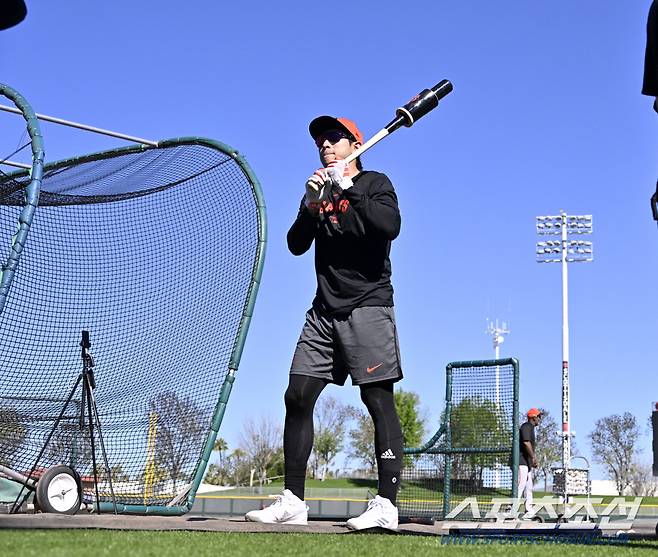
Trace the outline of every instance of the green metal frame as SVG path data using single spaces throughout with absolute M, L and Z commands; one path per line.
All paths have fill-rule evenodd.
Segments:
M 514 376 L 512 446 L 512 498 L 516 499 L 518 495 L 519 434 L 519 388 L 520 366 L 518 361 L 515 357 L 495 360 L 482 360 L 453 362 L 446 365 L 446 386 L 444 418 L 437 432 L 421 447 L 404 449 L 404 454 L 456 454 L 465 453 L 480 454 L 499 453 L 500 449 L 458 448 L 452 448 L 451 427 L 453 369 L 457 368 L 476 367 L 513 366 Z M 445 458 L 444 470 L 443 517 L 450 513 L 451 498 L 451 459 Z
M 246 340 L 262 276 L 265 258 L 267 234 L 266 208 L 260 183 L 246 160 L 238 151 L 226 144 L 215 140 L 199 137 L 183 137 L 159 141 L 157 147 L 139 144 L 62 160 L 47 164 L 43 171 L 49 171 L 72 165 L 110 158 L 120 155 L 185 145 L 200 145 L 210 147 L 230 156 L 240 167 L 250 182 L 258 217 L 258 244 L 256 258 L 254 262 L 251 280 L 242 313 L 242 317 L 231 353 L 228 372 L 221 389 L 211 423 L 211 429 L 206 439 L 202 453 L 197 463 L 195 475 L 188 493 L 186 504 L 158 505 L 139 505 L 117 504 L 118 512 L 128 514 L 178 516 L 189 512 L 193 505 L 197 490 L 203 478 L 225 413 Z M 110 502 L 100 502 L 100 512 L 114 512 L 114 504 Z M 11 175 L 25 175 L 26 171 L 17 171 Z
M 0 82 L 0 94 L 11 100 L 21 112 L 23 117 L 26 121 L 28 134 L 31 140 L 32 160 L 32 168 L 27 172 L 32 179 L 25 190 L 25 203 L 19 215 L 17 231 L 12 238 L 9 255 L 0 272 L 0 315 L 4 308 L 20 257 L 26 243 L 28 235 L 38 203 L 43 171 L 45 155 L 43 139 L 37 117 L 31 106 L 23 96 L 14 89 Z

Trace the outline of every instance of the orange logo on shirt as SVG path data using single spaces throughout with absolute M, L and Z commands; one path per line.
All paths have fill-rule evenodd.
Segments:
M 376 365 L 371 367 L 367 367 L 366 371 L 370 374 L 372 373 L 378 368 L 384 364 L 382 363 L 380 363 Z

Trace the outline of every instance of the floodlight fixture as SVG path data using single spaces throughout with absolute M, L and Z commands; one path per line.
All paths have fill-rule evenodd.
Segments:
M 553 241 L 537 242 L 536 249 L 537 262 L 542 263 L 557 263 L 562 262 L 563 251 L 567 263 L 574 262 L 589 262 L 593 261 L 593 242 L 577 240 L 568 240 L 564 245 L 562 241 L 554 240 Z
M 548 235 L 551 234 L 557 235 L 562 233 L 565 228 L 568 234 L 590 234 L 593 232 L 592 225 L 592 215 L 567 215 L 563 213 L 559 215 L 542 216 L 536 217 L 536 229 L 538 234 Z

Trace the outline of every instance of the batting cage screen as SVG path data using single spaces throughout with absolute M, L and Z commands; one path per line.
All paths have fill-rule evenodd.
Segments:
M 401 519 L 427 521 L 450 518 L 463 519 L 482 518 L 493 506 L 493 498 L 515 498 L 517 494 L 517 473 L 519 454 L 518 432 L 519 428 L 518 405 L 519 381 L 519 365 L 516 359 L 458 362 L 449 364 L 446 369 L 446 387 L 445 408 L 442 414 L 440 428 L 424 446 L 415 448 L 405 448 L 405 462 L 402 470 L 398 504 Z
M 52 465 L 67 464 L 80 475 L 84 502 L 96 503 L 95 487 L 99 488 L 99 508 L 112 509 L 111 481 L 119 512 L 181 514 L 190 509 L 207 464 L 224 413 L 249 326 L 264 261 L 266 227 L 264 202 L 258 181 L 243 157 L 226 145 L 197 137 L 160 141 L 157 147 L 137 145 L 46 165 L 31 232 L 0 319 L 0 463 L 4 470 L 35 479 Z M 95 396 L 110 472 L 97 456 L 98 481 L 93 482 L 90 432 L 80 428 L 81 396 L 79 390 L 64 408 L 83 366 L 81 331 L 88 331 L 96 385 Z M 0 182 L 0 225 L 4 231 L 14 228 L 29 178 L 21 172 L 4 176 Z

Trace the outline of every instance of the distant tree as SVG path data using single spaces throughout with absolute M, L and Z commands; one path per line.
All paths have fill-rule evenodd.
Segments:
M 652 475 L 652 467 L 646 463 L 634 462 L 631 469 L 630 478 L 630 491 L 633 496 L 650 497 L 658 495 L 658 480 Z
M 228 456 L 227 468 L 231 475 L 231 484 L 236 485 L 248 485 L 251 477 L 252 464 L 251 463 L 248 454 L 242 449 L 238 447 Z
M 135 478 L 138 482 L 144 486 L 144 490 L 145 496 L 152 496 L 155 489 L 160 487 L 167 481 L 170 476 L 170 473 L 162 467 L 162 465 L 152 462 L 147 464 L 141 472 Z
M 156 415 L 155 426 L 155 438 L 154 463 L 156 467 L 163 467 L 172 481 L 175 492 L 177 481 L 187 480 L 186 469 L 196 460 L 199 448 L 203 443 L 209 428 L 209 414 L 201 410 L 190 397 L 180 398 L 174 391 L 165 391 L 149 401 L 149 416 Z
M 213 452 L 217 452 L 219 456 L 219 463 L 213 463 L 209 464 L 204 477 L 204 482 L 216 485 L 223 485 L 227 484 L 228 474 L 225 468 L 227 461 L 226 451 L 228 451 L 228 443 L 221 437 L 217 437 L 213 446 Z
M 311 466 L 313 477 L 324 481 L 334 459 L 342 449 L 346 430 L 347 421 L 350 414 L 348 407 L 333 396 L 323 396 L 318 401 L 314 410 L 314 439 L 312 451 Z
M 256 472 L 260 485 L 262 485 L 267 481 L 268 473 L 268 469 L 272 467 L 280 456 L 282 451 L 282 435 L 280 426 L 272 421 L 262 417 L 258 422 L 250 419 L 245 422 L 240 437 L 240 447 L 244 452 L 251 466 Z
M 350 446 L 348 456 L 357 460 L 364 464 L 368 472 L 375 472 L 377 465 L 374 442 L 374 424 L 372 418 L 366 411 L 349 406 L 349 410 L 354 426 L 349 432 Z
M 78 420 L 68 420 L 60 422 L 46 449 L 45 455 L 45 460 L 53 464 L 65 464 L 73 466 L 80 472 L 87 467 L 90 467 L 92 463 L 92 453 L 90 433 L 87 427 L 80 429 Z M 100 455 L 100 451 L 96 454 Z
M 268 479 L 280 478 L 284 477 L 285 470 L 284 465 L 284 458 L 283 445 L 281 445 L 274 456 L 272 462 L 268 468 Z
M 24 443 L 27 433 L 27 428 L 19 412 L 14 409 L 0 409 L 0 464 L 10 467 L 14 460 L 14 455 Z
M 363 464 L 368 472 L 375 472 L 377 464 L 374 442 L 374 424 L 370 415 L 364 410 L 350 406 L 347 411 L 353 422 L 353 428 L 349 431 L 350 449 L 348 456 L 356 459 Z M 403 442 L 405 447 L 415 447 L 422 444 L 425 431 L 424 423 L 426 418 L 420 408 L 419 396 L 415 393 L 401 390 L 397 390 L 394 395 L 396 410 L 399 417 L 403 435 Z
M 426 418 L 420 408 L 420 402 L 419 395 L 413 392 L 408 392 L 400 389 L 395 391 L 395 405 L 399 417 L 402 430 L 405 447 L 417 447 L 422 444 L 425 433 L 425 424 Z
M 450 422 L 451 443 L 453 448 L 482 448 L 509 447 L 512 439 L 512 433 L 509 425 L 499 406 L 492 401 L 478 396 L 464 398 L 452 407 Z M 509 457 L 499 454 L 467 453 L 462 455 L 455 455 L 453 462 L 453 473 L 455 478 L 461 478 L 478 488 L 482 485 L 484 469 L 500 465 L 506 465 Z
M 226 457 L 226 452 L 228 449 L 228 445 L 226 441 L 221 437 L 217 437 L 213 446 L 213 452 L 217 452 L 219 457 L 220 465 L 222 465 Z
M 636 451 L 636 443 L 640 434 L 636 419 L 632 414 L 626 412 L 622 415 L 611 415 L 600 419 L 595 422 L 595 429 L 588 435 L 594 460 L 603 466 L 609 477 L 615 481 L 617 489 L 620 494 L 631 485 L 633 464 Z
M 544 486 L 544 491 L 548 491 L 548 479 L 552 474 L 552 468 L 560 461 L 562 453 L 562 444 L 561 429 L 558 425 L 553 417 L 547 409 L 539 408 L 542 413 L 542 418 L 540 424 L 535 428 L 536 444 L 536 454 L 538 467 L 533 474 L 538 482 L 543 478 Z
M 227 485 L 236 486 L 248 484 L 250 478 L 251 466 L 245 452 L 241 449 L 237 448 L 232 453 L 225 455 L 224 459 L 218 464 L 210 464 L 204 478 L 204 482 L 216 485 Z
M 129 476 L 124 470 L 122 464 L 117 464 L 110 467 L 111 476 L 112 482 L 126 482 L 130 480 Z M 104 467 L 104 462 L 101 461 L 97 463 L 99 470 L 99 478 L 105 480 L 107 479 L 107 473 Z
M 224 469 L 222 465 L 213 463 L 209 464 L 203 479 L 204 483 L 215 485 L 226 485 L 226 474 Z

